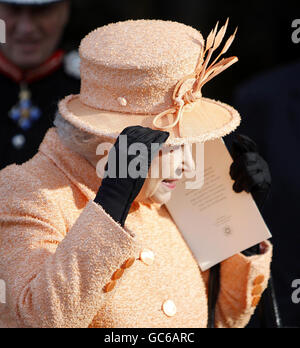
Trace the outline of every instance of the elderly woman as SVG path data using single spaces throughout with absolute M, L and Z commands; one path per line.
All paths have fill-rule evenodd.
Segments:
M 205 53 L 203 38 L 199 32 L 182 24 L 158 21 L 130 21 L 106 26 L 93 32 L 83 40 L 80 50 L 82 61 L 82 87 L 80 96 L 70 96 L 60 103 L 60 115 L 56 119 L 56 127 L 48 132 L 37 155 L 23 166 L 9 166 L 0 174 L 0 278 L 6 282 L 7 302 L 0 309 L 1 326 L 10 327 L 191 327 L 206 327 L 208 318 L 207 284 L 209 273 L 201 271 L 164 204 L 170 197 L 177 178 L 184 172 L 192 171 L 195 165 L 188 150 L 183 163 L 180 155 L 181 145 L 197 143 L 223 136 L 235 129 L 239 122 L 239 114 L 227 105 L 202 98 L 199 85 L 208 65 L 198 57 Z M 260 255 L 246 256 L 240 253 L 221 263 L 221 287 L 216 310 L 216 327 L 242 327 L 247 324 L 268 282 L 272 248 L 269 242 L 263 242 Z M 128 149 L 137 142 L 147 149 L 147 155 L 140 156 L 139 169 L 142 174 L 171 160 L 171 174 L 167 177 L 154 178 L 130 175 L 130 166 L 136 158 Z M 106 159 L 97 146 L 109 142 L 111 149 L 108 164 L 115 163 L 116 177 L 107 175 L 102 181 L 96 170 L 98 161 Z M 185 77 L 194 73 L 192 85 Z M 126 145 L 121 141 L 120 133 L 126 140 Z M 162 147 L 167 150 L 158 155 Z

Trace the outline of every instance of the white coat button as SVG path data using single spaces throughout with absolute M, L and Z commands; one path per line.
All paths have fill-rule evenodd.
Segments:
M 152 265 L 154 261 L 155 257 L 154 253 L 150 250 L 146 249 L 148 250 L 143 250 L 140 254 L 140 258 L 142 262 L 143 262 L 147 265 Z
M 177 311 L 177 309 L 175 304 L 172 300 L 168 300 L 163 303 L 163 310 L 165 314 L 169 317 L 171 317 L 175 316 L 175 315 Z
M 18 150 L 22 149 L 24 146 L 26 142 L 26 139 L 24 135 L 20 134 L 19 135 L 15 135 L 12 139 L 11 141 L 13 146 Z

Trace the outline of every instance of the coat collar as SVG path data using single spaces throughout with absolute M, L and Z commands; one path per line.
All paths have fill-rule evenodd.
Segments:
M 78 187 L 83 194 L 89 199 L 94 199 L 96 193 L 101 183 L 101 179 L 97 175 L 96 170 L 88 161 L 78 154 L 70 150 L 62 143 L 56 130 L 56 128 L 51 128 L 47 133 L 38 151 L 42 153 L 47 157 L 71 180 L 74 185 Z
M 39 148 L 39 152 L 42 153 L 54 163 L 69 179 L 87 198 L 89 200 L 93 200 L 101 184 L 102 179 L 97 176 L 96 170 L 88 161 L 78 154 L 70 150 L 62 143 L 56 130 L 56 128 L 51 128 L 47 133 Z M 154 209 L 158 210 L 161 208 L 161 204 L 152 203 L 154 204 L 138 203 L 134 202 L 131 207 L 129 214 L 136 212 L 142 206 L 148 207 L 150 209 Z

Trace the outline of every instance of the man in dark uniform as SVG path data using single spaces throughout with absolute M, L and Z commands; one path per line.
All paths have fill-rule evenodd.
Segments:
M 243 122 L 240 131 L 248 135 L 257 142 L 261 153 L 270 165 L 273 183 L 270 196 L 265 205 L 263 215 L 273 235 L 274 252 L 272 268 L 275 287 L 282 319 L 283 325 L 290 327 L 300 327 L 300 297 L 296 302 L 293 294 L 297 292 L 293 284 L 300 276 L 299 258 L 300 252 L 299 209 L 300 187 L 300 164 L 299 160 L 300 138 L 300 62 L 298 62 L 255 78 L 239 88 L 236 98 L 236 106 L 243 117 Z
M 64 51 L 60 49 L 61 39 L 70 14 L 70 0 L 0 0 L 0 19 L 4 21 L 6 29 L 6 43 L 0 44 L 0 91 L 1 95 L 0 112 L 0 169 L 12 163 L 20 164 L 30 159 L 36 152 L 47 130 L 51 127 L 57 107 L 57 102 L 66 95 L 78 93 L 80 86 L 78 65 L 79 59 L 76 53 L 66 55 Z

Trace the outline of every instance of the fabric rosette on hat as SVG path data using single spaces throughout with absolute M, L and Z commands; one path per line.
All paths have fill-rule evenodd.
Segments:
M 240 117 L 237 111 L 229 105 L 203 97 L 201 91 L 204 85 L 233 64 L 238 61 L 237 57 L 220 58 L 227 52 L 235 37 L 235 33 L 227 39 L 222 49 L 221 48 L 228 26 L 228 22 L 218 31 L 218 24 L 205 41 L 200 32 L 193 28 L 180 23 L 156 20 L 133 20 L 111 24 L 97 29 L 83 39 L 80 46 L 81 68 L 81 95 L 70 95 L 60 102 L 59 109 L 62 116 L 75 126 L 92 134 L 116 138 L 125 127 L 138 125 L 167 131 L 171 134 L 166 145 L 203 142 L 225 136 L 236 129 L 240 123 Z

